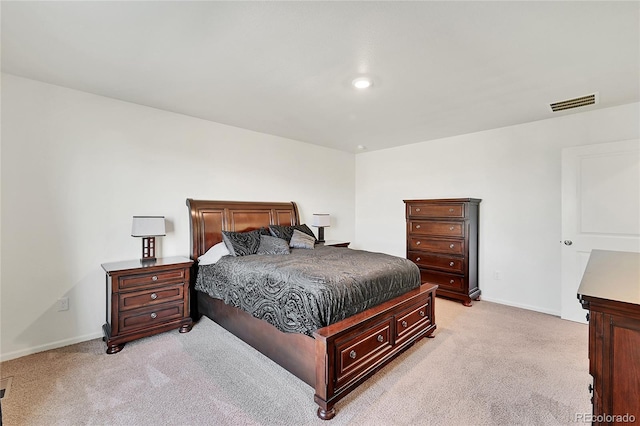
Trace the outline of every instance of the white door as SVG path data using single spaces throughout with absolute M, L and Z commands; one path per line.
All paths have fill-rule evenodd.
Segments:
M 562 151 L 562 242 L 562 251 L 561 318 L 585 323 L 586 311 L 580 307 L 577 297 L 577 290 L 592 249 L 640 252 L 640 140 L 625 141 L 568 148 Z

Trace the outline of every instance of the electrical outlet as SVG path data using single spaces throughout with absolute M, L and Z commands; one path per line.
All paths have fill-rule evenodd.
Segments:
M 497 270 L 495 270 L 494 273 L 494 279 L 497 280 L 501 280 L 501 271 Z
M 64 297 L 57 300 L 57 310 L 60 311 L 65 311 L 69 310 L 69 299 L 68 297 Z

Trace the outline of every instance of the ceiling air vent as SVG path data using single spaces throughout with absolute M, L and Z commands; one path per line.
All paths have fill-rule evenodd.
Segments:
M 598 93 L 594 93 L 592 94 L 572 99 L 551 103 L 550 106 L 552 111 L 556 112 L 576 108 L 591 105 L 598 104 Z

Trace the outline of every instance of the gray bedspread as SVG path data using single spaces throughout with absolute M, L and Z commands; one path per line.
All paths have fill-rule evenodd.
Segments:
M 407 259 L 384 254 L 344 248 L 317 246 L 314 250 L 304 249 L 292 249 L 290 255 L 254 255 L 238 257 L 226 256 L 213 265 L 207 265 L 199 267 L 195 288 L 270 323 L 283 332 L 295 332 L 312 336 L 313 331 L 341 320 L 400 295 L 421 285 L 418 267 Z

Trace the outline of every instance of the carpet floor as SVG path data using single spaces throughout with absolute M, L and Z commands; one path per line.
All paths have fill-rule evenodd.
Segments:
M 103 340 L 97 339 L 0 363 L 1 378 L 11 377 L 11 388 L 2 400 L 3 425 L 348 425 L 534 425 L 575 424 L 576 413 L 591 413 L 587 387 L 591 380 L 588 371 L 588 327 L 552 316 L 484 301 L 476 302 L 470 309 L 449 300 L 436 299 L 436 338 L 421 340 L 336 405 L 337 416 L 328 423 L 317 418 L 313 389 L 208 319 L 201 319 L 190 333 L 182 334 L 174 331 L 128 343 L 119 354 L 106 355 Z

